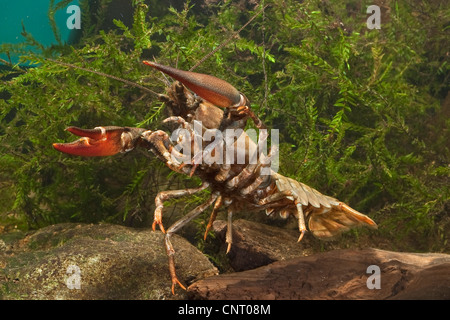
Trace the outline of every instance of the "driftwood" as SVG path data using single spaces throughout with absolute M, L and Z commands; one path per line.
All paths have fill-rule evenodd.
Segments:
M 268 265 L 251 270 L 210 277 L 199 281 L 190 286 L 188 290 L 191 298 L 196 299 L 351 299 L 450 299 L 450 255 L 429 253 L 425 254 L 393 252 L 375 249 L 365 249 L 361 250 L 345 249 L 274 262 Z
M 430 253 L 402 253 L 369 248 L 359 248 L 356 240 L 354 249 L 334 249 L 333 243 L 322 243 L 327 252 L 317 254 L 318 244 L 313 237 L 305 237 L 301 243 L 297 243 L 298 232 L 244 220 L 238 220 L 233 223 L 233 244 L 228 257 L 231 267 L 236 271 L 242 272 L 227 273 L 201 280 L 191 285 L 188 290 L 190 298 L 197 299 L 450 299 L 450 255 Z M 226 221 L 216 221 L 213 227 L 218 239 L 225 241 Z

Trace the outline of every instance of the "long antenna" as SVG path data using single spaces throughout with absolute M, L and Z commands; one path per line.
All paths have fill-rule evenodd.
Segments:
M 45 60 L 50 61 L 54 63 L 68 67 L 73 68 L 92 73 L 112 79 L 140 89 L 147 92 L 155 95 L 160 97 L 160 94 L 146 87 L 131 81 L 105 73 L 82 67 L 73 64 L 60 61 L 49 58 L 44 58 Z M 235 32 L 227 39 L 197 62 L 189 71 L 192 71 L 200 65 L 207 59 L 230 42 L 232 40 L 246 27 L 260 14 L 270 5 L 266 5 L 262 8 L 245 23 L 240 29 Z
M 112 79 L 122 82 L 131 86 L 133 86 L 150 93 L 159 96 L 160 94 L 148 88 L 131 81 L 105 73 L 86 68 L 78 66 L 73 64 L 60 61 L 49 58 L 44 59 L 64 66 L 81 70 L 92 73 Z
M 192 67 L 188 71 L 192 71 L 195 69 L 200 65 L 207 59 L 215 53 L 226 45 L 232 40 L 245 28 L 261 13 L 270 5 L 266 5 L 262 8 L 245 23 L 240 29 L 235 32 L 227 39 L 223 42 L 217 47 L 206 55 L 201 59 Z

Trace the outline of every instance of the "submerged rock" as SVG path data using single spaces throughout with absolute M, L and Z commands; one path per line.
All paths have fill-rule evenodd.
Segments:
M 187 297 L 184 290 L 177 288 L 175 297 L 171 292 L 171 283 L 168 268 L 168 261 L 164 246 L 164 235 L 160 232 L 153 232 L 149 230 L 138 230 L 117 225 L 107 224 L 90 225 L 69 223 L 49 226 L 29 234 L 15 237 L 4 235 L 0 236 L 0 299 L 183 299 Z M 172 242 L 176 251 L 176 260 L 177 274 L 180 280 L 187 285 L 206 276 L 217 274 L 217 270 L 202 253 L 184 239 L 175 235 Z

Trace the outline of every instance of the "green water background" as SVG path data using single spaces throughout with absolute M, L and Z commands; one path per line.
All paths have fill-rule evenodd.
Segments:
M 7 43 L 21 43 L 26 40 L 21 34 L 23 30 L 22 22 L 27 32 L 31 34 L 37 41 L 45 46 L 49 46 L 58 43 L 51 28 L 48 17 L 49 0 L 18 0 L 14 1 L 8 0 L 0 0 L 0 44 Z M 71 15 L 71 13 L 66 13 L 66 9 L 56 11 L 55 20 L 60 32 L 61 39 L 64 43 L 68 41 L 71 31 L 66 24 L 67 20 Z M 18 57 L 16 56 L 11 56 L 12 63 L 18 63 Z M 67 6 L 74 5 L 79 5 L 79 0 L 74 0 Z M 5 54 L 0 54 L 0 58 L 5 59 L 9 59 Z

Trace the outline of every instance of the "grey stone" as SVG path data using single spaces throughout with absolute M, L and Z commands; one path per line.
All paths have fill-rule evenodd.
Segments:
M 160 231 L 140 230 L 109 224 L 78 224 L 69 223 L 49 226 L 12 240 L 3 234 L 0 238 L 0 299 L 186 299 L 186 292 L 180 288 L 176 288 L 176 295 L 172 296 L 167 257 L 164 246 L 163 235 Z M 197 280 L 210 275 L 217 274 L 217 270 L 202 253 L 184 239 L 175 234 L 172 241 L 177 254 L 175 258 L 178 276 L 181 282 L 188 285 Z M 80 283 L 80 289 L 76 288 L 76 283 Z

